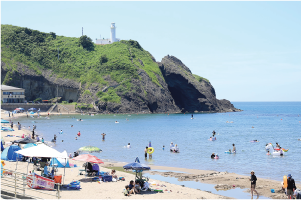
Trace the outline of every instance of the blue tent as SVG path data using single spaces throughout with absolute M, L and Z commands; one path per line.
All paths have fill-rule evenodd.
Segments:
M 1 123 L 9 123 L 9 121 L 2 119 L 1 118 Z
M 5 150 L 4 149 L 2 142 L 1 140 L 1 151 Z
M 18 146 L 16 145 L 12 145 L 7 147 L 6 147 L 1 154 L 1 159 L 3 160 L 16 161 L 17 159 L 17 155 L 18 157 L 18 160 L 21 160 L 23 156 L 21 155 L 18 156 L 19 155 L 18 154 L 14 152 L 22 149 Z
M 33 143 L 29 143 L 25 144 L 23 148 L 25 149 L 30 147 L 37 146 L 37 144 Z
M 55 165 L 59 168 L 65 168 L 63 167 L 68 168 L 70 168 L 69 161 L 68 157 L 67 159 L 66 157 L 66 163 L 64 158 L 57 158 L 59 159 L 55 158 L 52 158 L 50 164 L 51 168 L 54 164 Z M 64 167 L 65 162 L 66 164 Z

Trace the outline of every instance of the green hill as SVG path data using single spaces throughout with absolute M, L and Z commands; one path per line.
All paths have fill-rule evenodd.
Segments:
M 151 54 L 143 49 L 138 42 L 131 40 L 127 41 L 123 40 L 109 45 L 97 45 L 93 44 L 93 48 L 88 50 L 81 45 L 78 38 L 70 37 L 58 36 L 54 33 L 45 33 L 35 30 L 9 25 L 1 25 L 1 45 L 2 51 L 1 53 L 2 61 L 10 66 L 11 73 L 16 70 L 17 62 L 24 64 L 35 70 L 37 74 L 41 74 L 41 70 L 46 69 L 50 70 L 59 77 L 73 79 L 88 87 L 92 83 L 96 83 L 103 87 L 109 84 L 104 78 L 109 75 L 111 79 L 121 84 L 115 88 L 110 88 L 107 95 L 99 93 L 98 95 L 100 98 L 104 97 L 106 101 L 119 102 L 116 92 L 118 90 L 124 92 L 132 91 L 131 79 L 140 79 L 138 72 L 139 68 L 144 70 L 155 84 L 162 87 L 157 79 L 156 74 L 164 79 L 158 66 L 154 61 Z M 107 98 L 108 95 L 114 98 Z M 12 75 L 9 72 L 7 76 Z M 9 76 L 4 79 L 9 79 Z

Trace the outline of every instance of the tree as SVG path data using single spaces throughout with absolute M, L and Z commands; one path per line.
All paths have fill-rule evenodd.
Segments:
M 94 49 L 94 43 L 93 43 L 91 38 L 86 36 L 87 35 L 84 35 L 80 37 L 79 40 L 80 45 L 84 47 L 83 48 L 89 51 L 95 50 Z
M 100 64 L 106 63 L 108 60 L 107 56 L 106 55 L 102 55 L 99 60 L 100 62 Z

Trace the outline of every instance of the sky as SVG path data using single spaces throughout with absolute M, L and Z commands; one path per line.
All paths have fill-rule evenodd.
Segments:
M 138 41 L 143 48 L 148 51 L 159 61 L 165 56 L 172 55 L 181 60 L 193 73 L 208 79 L 215 89 L 217 99 L 227 99 L 231 101 L 301 101 L 301 2 L 281 2 L 273 1 L 260 2 L 256 1 L 252 2 L 194 1 L 189 2 L 171 1 L 151 1 L 146 2 L 134 1 L 127 2 L 85 1 L 1 1 L 1 24 L 9 24 L 22 27 L 26 27 L 44 32 L 54 32 L 58 35 L 70 37 L 80 37 L 84 27 L 84 33 L 94 41 L 98 38 L 110 38 L 110 26 L 112 22 L 116 22 L 116 37 L 126 41 L 130 39 Z

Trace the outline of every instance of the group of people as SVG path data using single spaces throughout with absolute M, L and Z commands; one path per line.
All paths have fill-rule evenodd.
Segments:
M 135 181 L 135 183 L 132 179 L 129 184 L 130 185 L 126 185 L 125 188 L 124 195 L 126 196 L 130 196 L 130 194 L 140 194 L 141 192 L 141 186 L 138 181 Z
M 271 147 L 273 148 L 274 153 L 275 152 L 279 152 L 279 155 L 282 156 L 284 155 L 283 150 L 279 144 L 278 143 L 277 141 L 276 144 L 276 148 L 272 147 L 271 145 L 270 147 L 270 144 L 266 144 L 267 155 L 271 155 L 271 152 L 270 151 Z
M 170 151 L 173 152 L 178 153 L 179 151 L 179 149 L 176 143 L 174 146 L 173 142 L 171 142 L 170 147 Z M 164 146 L 163 147 L 164 149 Z

